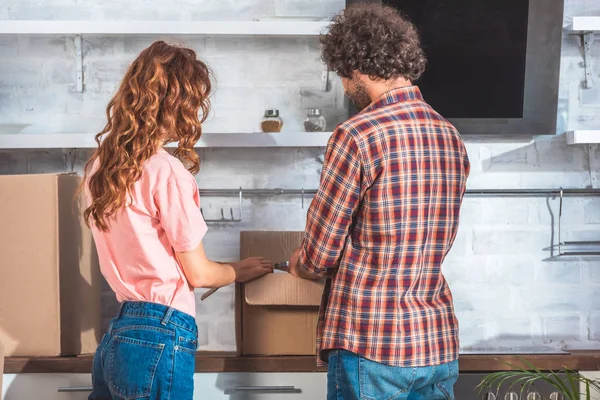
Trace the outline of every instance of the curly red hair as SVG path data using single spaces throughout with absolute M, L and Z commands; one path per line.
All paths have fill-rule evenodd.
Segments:
M 96 135 L 97 148 L 86 165 L 83 185 L 87 185 L 92 204 L 84 211 L 85 220 L 104 231 L 109 229 L 108 218 L 124 206 L 132 185 L 140 179 L 145 162 L 167 143 L 177 142 L 178 146 L 174 152 L 192 174 L 198 173 L 200 160 L 193 147 L 200 138 L 202 131 L 201 126 L 210 111 L 211 74 L 208 66 L 197 58 L 196 53 L 191 49 L 170 45 L 162 41 L 157 41 L 141 52 L 128 69 L 117 92 L 108 104 L 106 112 L 108 121 L 103 130 Z M 88 178 L 88 173 L 97 160 L 97 168 Z

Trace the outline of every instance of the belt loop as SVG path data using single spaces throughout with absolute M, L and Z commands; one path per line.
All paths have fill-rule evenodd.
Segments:
M 112 334 L 114 323 L 121 315 L 124 307 L 125 302 L 121 302 L 119 308 L 119 309 L 115 316 L 110 322 L 108 330 L 109 335 L 110 334 Z
M 163 318 L 161 322 L 162 325 L 165 326 L 168 324 L 171 317 L 175 309 L 173 307 L 169 307 Z
M 117 318 L 121 317 L 123 310 L 124 307 L 126 303 L 126 301 L 122 301 L 124 302 L 121 302 L 119 309 L 117 313 L 116 318 Z

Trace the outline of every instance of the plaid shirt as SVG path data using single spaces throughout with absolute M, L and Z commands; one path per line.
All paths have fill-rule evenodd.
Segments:
M 322 360 L 329 349 L 344 349 L 384 364 L 407 367 L 430 366 L 452 361 L 458 358 L 458 323 L 454 313 L 452 295 L 441 271 L 441 265 L 455 238 L 459 221 L 459 212 L 470 167 L 465 147 L 457 130 L 424 101 L 418 88 L 413 86 L 390 91 L 353 118 L 337 127 L 327 146 L 320 187 L 308 211 L 307 225 L 300 255 L 300 264 L 307 272 L 327 279 L 320 312 L 317 336 L 317 346 Z

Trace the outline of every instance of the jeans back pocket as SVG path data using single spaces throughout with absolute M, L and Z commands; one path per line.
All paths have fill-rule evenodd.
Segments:
M 402 397 L 411 390 L 416 378 L 416 368 L 407 368 L 384 365 L 360 356 L 359 361 L 359 380 L 360 396 L 361 400 L 391 400 Z
M 120 336 L 114 336 L 109 344 L 106 374 L 107 382 L 112 393 L 126 400 L 131 400 L 149 397 L 151 394 L 157 368 L 164 349 L 165 345 L 161 343 L 155 343 L 133 338 Z

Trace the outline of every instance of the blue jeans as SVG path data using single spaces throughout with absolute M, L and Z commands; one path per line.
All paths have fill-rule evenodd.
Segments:
M 458 361 L 436 366 L 411 368 L 388 366 L 372 361 L 353 353 L 343 350 L 334 350 L 329 353 L 328 370 L 328 400 L 455 400 L 453 386 L 458 378 Z
M 111 321 L 109 329 L 101 341 L 94 358 L 92 376 L 93 391 L 89 400 L 156 400 L 160 399 L 179 400 L 191 400 L 193 396 L 195 361 L 195 354 L 197 346 L 197 329 L 194 317 L 163 305 L 144 302 L 124 302 L 115 318 Z

